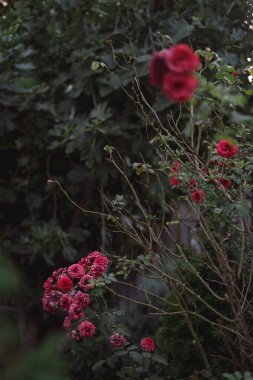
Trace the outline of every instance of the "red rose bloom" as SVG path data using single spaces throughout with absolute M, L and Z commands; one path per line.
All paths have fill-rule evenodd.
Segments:
M 173 186 L 178 186 L 180 184 L 180 180 L 175 176 L 174 175 L 170 177 L 170 184 Z
M 73 298 L 67 294 L 63 294 L 61 298 L 60 299 L 60 304 L 64 310 L 68 310 L 73 301 Z
M 178 102 L 185 101 L 189 100 L 192 96 L 194 91 L 196 88 L 198 83 L 196 79 L 196 78 L 191 75 L 185 74 L 179 74 L 169 73 L 164 76 L 163 85 L 163 91 L 166 96 L 173 101 Z
M 196 187 L 197 185 L 197 184 L 196 180 L 192 178 L 189 182 L 190 187 Z
M 216 182 L 218 185 L 221 184 L 225 187 L 223 188 L 230 188 L 232 185 L 232 181 L 228 179 L 220 178 L 218 178 L 217 177 Z
M 176 161 L 174 162 L 172 162 L 171 171 L 175 173 L 179 173 L 178 172 L 181 166 L 180 162 Z
M 116 333 L 114 334 L 110 337 L 110 341 L 113 347 L 117 348 L 121 348 L 124 344 L 126 342 L 126 338 L 119 334 L 120 333 Z
M 235 71 L 230 74 L 234 77 L 237 77 L 238 75 L 239 74 Z
M 146 337 L 141 340 L 141 346 L 143 350 L 149 352 L 154 351 L 155 347 L 155 344 L 152 338 Z
M 79 264 L 73 264 L 69 266 L 67 272 L 68 270 L 68 274 L 71 278 L 75 279 L 78 279 L 82 277 L 84 273 L 84 268 Z
M 78 327 L 78 330 L 81 337 L 86 337 L 88 338 L 94 335 L 96 329 L 92 322 L 86 321 L 84 321 L 80 323 Z
M 204 191 L 200 189 L 196 189 L 191 195 L 193 200 L 197 203 L 199 204 L 204 200 L 205 196 Z
M 179 44 L 169 49 L 169 55 L 167 60 L 167 64 L 169 68 L 169 69 L 175 73 L 183 74 L 184 73 L 189 73 L 195 70 L 197 70 L 200 64 L 200 60 L 198 55 L 196 55 L 193 51 L 188 45 L 184 44 Z
M 61 290 L 63 292 L 67 292 L 72 289 L 73 285 L 72 281 L 71 280 L 68 276 L 64 276 L 60 277 L 56 284 L 57 288 Z
M 230 159 L 234 157 L 238 152 L 238 147 L 236 146 L 228 140 L 224 139 L 217 144 L 217 153 L 221 156 Z
M 149 80 L 152 85 L 162 85 L 163 80 L 165 73 L 166 75 L 169 71 L 169 70 L 167 62 L 167 58 L 169 54 L 169 49 L 165 49 L 158 52 L 157 51 L 153 53 L 152 57 L 149 64 Z

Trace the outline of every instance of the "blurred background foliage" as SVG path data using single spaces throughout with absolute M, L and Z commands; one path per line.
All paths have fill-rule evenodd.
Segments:
M 122 65 L 136 56 L 136 69 L 143 91 L 157 111 L 165 112 L 168 104 L 159 91 L 149 86 L 147 78 L 147 63 L 153 50 L 166 47 L 171 40 L 175 43 L 187 42 L 195 49 L 211 48 L 224 58 L 224 63 L 246 67 L 246 58 L 251 54 L 253 39 L 245 23 L 247 7 L 246 1 L 236 0 L 172 0 L 168 1 L 160 0 L 44 0 L 37 2 L 30 0 L 12 0 L 6 8 L 0 4 L 0 113 L 0 153 L 1 177 L 0 181 L 1 223 L 0 307 L 1 317 L 0 329 L 2 378 L 9 380 L 28 379 L 35 380 L 82 379 L 84 371 L 87 378 L 97 378 L 91 370 L 93 357 L 103 357 L 103 352 L 96 349 L 100 342 L 74 349 L 67 348 L 66 342 L 57 328 L 59 322 L 57 318 L 49 317 L 43 313 L 40 301 L 43 281 L 54 268 L 76 260 L 92 250 L 101 248 L 123 253 L 126 242 L 121 238 L 105 230 L 101 218 L 93 215 L 84 215 L 64 198 L 55 186 L 47 184 L 48 179 L 57 179 L 74 200 L 85 209 L 100 211 L 102 207 L 100 192 L 113 196 L 127 192 L 121 177 L 105 159 L 104 145 L 115 146 L 131 167 L 133 162 L 140 161 L 140 152 L 147 161 L 152 158 L 152 149 L 146 143 L 150 135 L 143 120 L 137 116 L 135 108 L 121 88 L 121 84 L 127 89 L 132 86 L 128 72 L 116 66 L 112 56 L 112 46 L 117 57 L 124 57 Z M 92 71 L 91 66 L 94 61 L 104 62 L 115 75 L 111 75 L 102 66 Z M 136 315 L 136 324 L 141 319 L 141 315 Z M 67 371 L 65 365 L 67 356 L 69 362 Z

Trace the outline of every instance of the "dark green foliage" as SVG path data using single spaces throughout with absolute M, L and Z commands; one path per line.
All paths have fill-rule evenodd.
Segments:
M 90 250 L 101 247 L 111 249 L 111 233 L 101 234 L 102 220 L 98 217 L 83 214 L 65 199 L 56 187 L 47 183 L 47 179 L 57 179 L 76 202 L 86 209 L 97 211 L 101 209 L 100 190 L 111 196 L 126 193 L 126 187 L 112 167 L 105 159 L 104 146 L 108 145 L 117 147 L 123 157 L 131 163 L 140 161 L 140 151 L 147 162 L 152 156 L 152 148 L 146 144 L 147 136 L 146 125 L 138 116 L 134 106 L 121 89 L 121 85 L 131 89 L 131 79 L 128 72 L 116 66 L 112 58 L 112 46 L 119 61 L 124 67 L 136 59 L 136 74 L 140 80 L 145 93 L 157 111 L 165 111 L 168 104 L 159 91 L 149 86 L 147 78 L 147 63 L 153 49 L 167 46 L 169 40 L 164 34 L 170 36 L 175 43 L 186 41 L 199 49 L 209 47 L 224 56 L 227 63 L 236 65 L 239 59 L 245 60 L 252 47 L 252 38 L 242 24 L 246 13 L 246 3 L 242 1 L 210 1 L 202 0 L 160 1 L 134 0 L 129 1 L 87 0 L 47 0 L 36 2 L 32 0 L 14 0 L 5 8 L 0 5 L 0 94 L 1 178 L 0 182 L 1 224 L 1 241 L 12 264 L 22 278 L 18 291 L 28 309 L 25 314 L 29 313 L 35 321 L 37 332 L 33 342 L 34 346 L 51 322 L 46 323 L 40 306 L 41 288 L 43 281 L 51 270 L 86 254 Z M 84 372 L 92 365 L 92 354 L 89 360 L 75 366 L 75 378 L 79 378 L 78 370 Z M 3 285 L 11 293 L 16 291 L 15 278 L 6 266 L 11 279 L 9 286 L 2 275 Z M 118 237 L 113 239 L 114 251 L 124 251 L 125 241 Z M 106 68 L 100 65 L 93 71 L 91 67 L 93 61 L 103 62 L 117 77 L 107 72 Z M 32 378 L 27 375 L 27 369 L 16 366 L 24 378 Z M 47 346 L 42 342 L 37 354 Z M 51 356 L 52 347 L 50 342 L 47 354 Z M 49 373 L 43 373 L 44 378 L 50 379 Z M 175 330 L 179 334 L 181 327 L 176 325 Z M 24 311 L 18 306 L 18 316 Z M 14 299 L 13 306 L 21 304 Z M 19 349 L 17 344 L 14 351 Z

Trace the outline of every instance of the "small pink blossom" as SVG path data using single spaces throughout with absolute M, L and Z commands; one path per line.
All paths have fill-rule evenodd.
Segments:
M 80 335 L 78 331 L 76 330 L 71 330 L 71 331 L 67 333 L 68 338 L 69 338 L 73 340 L 79 341 L 80 339 Z
M 150 352 L 154 351 L 155 347 L 155 344 L 153 339 L 149 337 L 148 337 L 141 339 L 141 346 L 144 351 Z
M 48 292 L 45 292 L 42 299 L 43 309 L 46 311 L 54 313 L 59 309 L 60 305 L 60 299 L 62 295 L 62 292 L 56 290 L 52 290 Z
M 57 269 L 57 270 L 53 272 L 52 277 L 53 279 L 58 280 L 60 277 L 61 276 L 67 273 L 67 269 L 65 268 L 61 268 Z
M 71 324 L 71 318 L 68 316 L 66 316 L 64 320 L 63 325 L 64 329 L 67 330 L 70 328 Z
M 84 271 L 86 271 L 86 269 L 90 266 L 91 262 L 90 261 L 87 257 L 83 258 L 77 263 L 83 267 Z
M 82 277 L 84 273 L 84 268 L 79 264 L 74 264 L 70 266 L 69 265 L 67 272 L 68 270 L 68 275 L 73 279 L 78 279 Z
M 113 334 L 110 338 L 110 341 L 113 347 L 117 348 L 121 348 L 124 344 L 126 342 L 126 338 L 118 333 Z
M 52 289 L 52 285 L 54 281 L 52 277 L 48 277 L 50 278 L 46 278 L 48 279 L 44 282 L 43 287 L 46 291 L 48 291 Z
M 86 337 L 88 338 L 94 335 L 96 329 L 92 322 L 86 321 L 84 321 L 80 323 L 78 327 L 78 330 L 81 337 Z
M 90 253 L 89 253 L 87 257 L 89 260 L 94 260 L 99 257 L 103 256 L 101 252 L 99 251 L 94 251 Z
M 91 280 L 94 278 L 91 275 L 87 274 L 85 274 L 80 280 L 78 283 L 79 287 L 84 291 L 90 290 L 94 288 L 94 285 L 90 283 L 90 279 Z
M 74 298 L 74 302 L 81 307 L 84 308 L 88 306 L 89 306 L 90 302 L 90 300 L 89 295 L 80 291 L 78 291 Z
M 65 310 L 68 310 L 73 301 L 73 298 L 71 297 L 67 294 L 63 294 L 60 299 L 60 303 L 61 307 Z
M 84 315 L 84 313 L 82 309 L 82 306 L 79 305 L 75 303 L 72 303 L 69 308 L 69 316 L 72 320 L 76 320 L 82 318 Z

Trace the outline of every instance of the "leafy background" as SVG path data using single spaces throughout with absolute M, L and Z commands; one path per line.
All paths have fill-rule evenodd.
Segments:
M 113 196 L 124 194 L 127 190 L 120 177 L 106 160 L 104 149 L 106 145 L 116 146 L 123 157 L 131 163 L 140 161 L 140 151 L 146 160 L 152 157 L 152 150 L 146 143 L 148 134 L 145 123 L 138 117 L 134 106 L 122 90 L 121 84 L 127 89 L 131 86 L 129 74 L 116 65 L 112 57 L 112 48 L 123 64 L 136 57 L 136 70 L 144 92 L 157 111 L 165 112 L 169 104 L 157 90 L 149 86 L 147 78 L 147 63 L 153 50 L 166 47 L 171 38 L 174 43 L 187 42 L 195 49 L 204 49 L 208 47 L 224 57 L 224 63 L 244 67 L 252 49 L 252 36 L 245 23 L 247 5 L 245 1 L 183 0 L 178 1 L 146 0 L 115 1 L 111 0 L 45 0 L 38 2 L 30 0 L 15 0 L 6 7 L 0 6 L 0 113 L 0 153 L 1 177 L 0 181 L 1 223 L 0 308 L 2 324 L 0 329 L 2 378 L 13 380 L 24 378 L 35 379 L 81 379 L 84 371 L 92 378 L 102 378 L 91 371 L 94 356 L 98 357 L 103 355 L 97 343 L 70 348 L 61 334 L 58 318 L 49 317 L 43 313 L 40 302 L 43 281 L 54 268 L 76 260 L 92 250 L 101 248 L 115 251 L 119 254 L 124 252 L 125 241 L 104 230 L 103 221 L 100 217 L 82 213 L 66 200 L 55 186 L 47 183 L 48 178 L 58 180 L 74 200 L 85 209 L 100 211 L 102 206 L 100 192 Z M 103 66 L 92 71 L 91 66 L 94 61 L 104 62 L 115 75 L 109 74 Z M 135 314 L 136 324 L 143 316 Z M 66 370 L 65 357 L 70 359 Z

